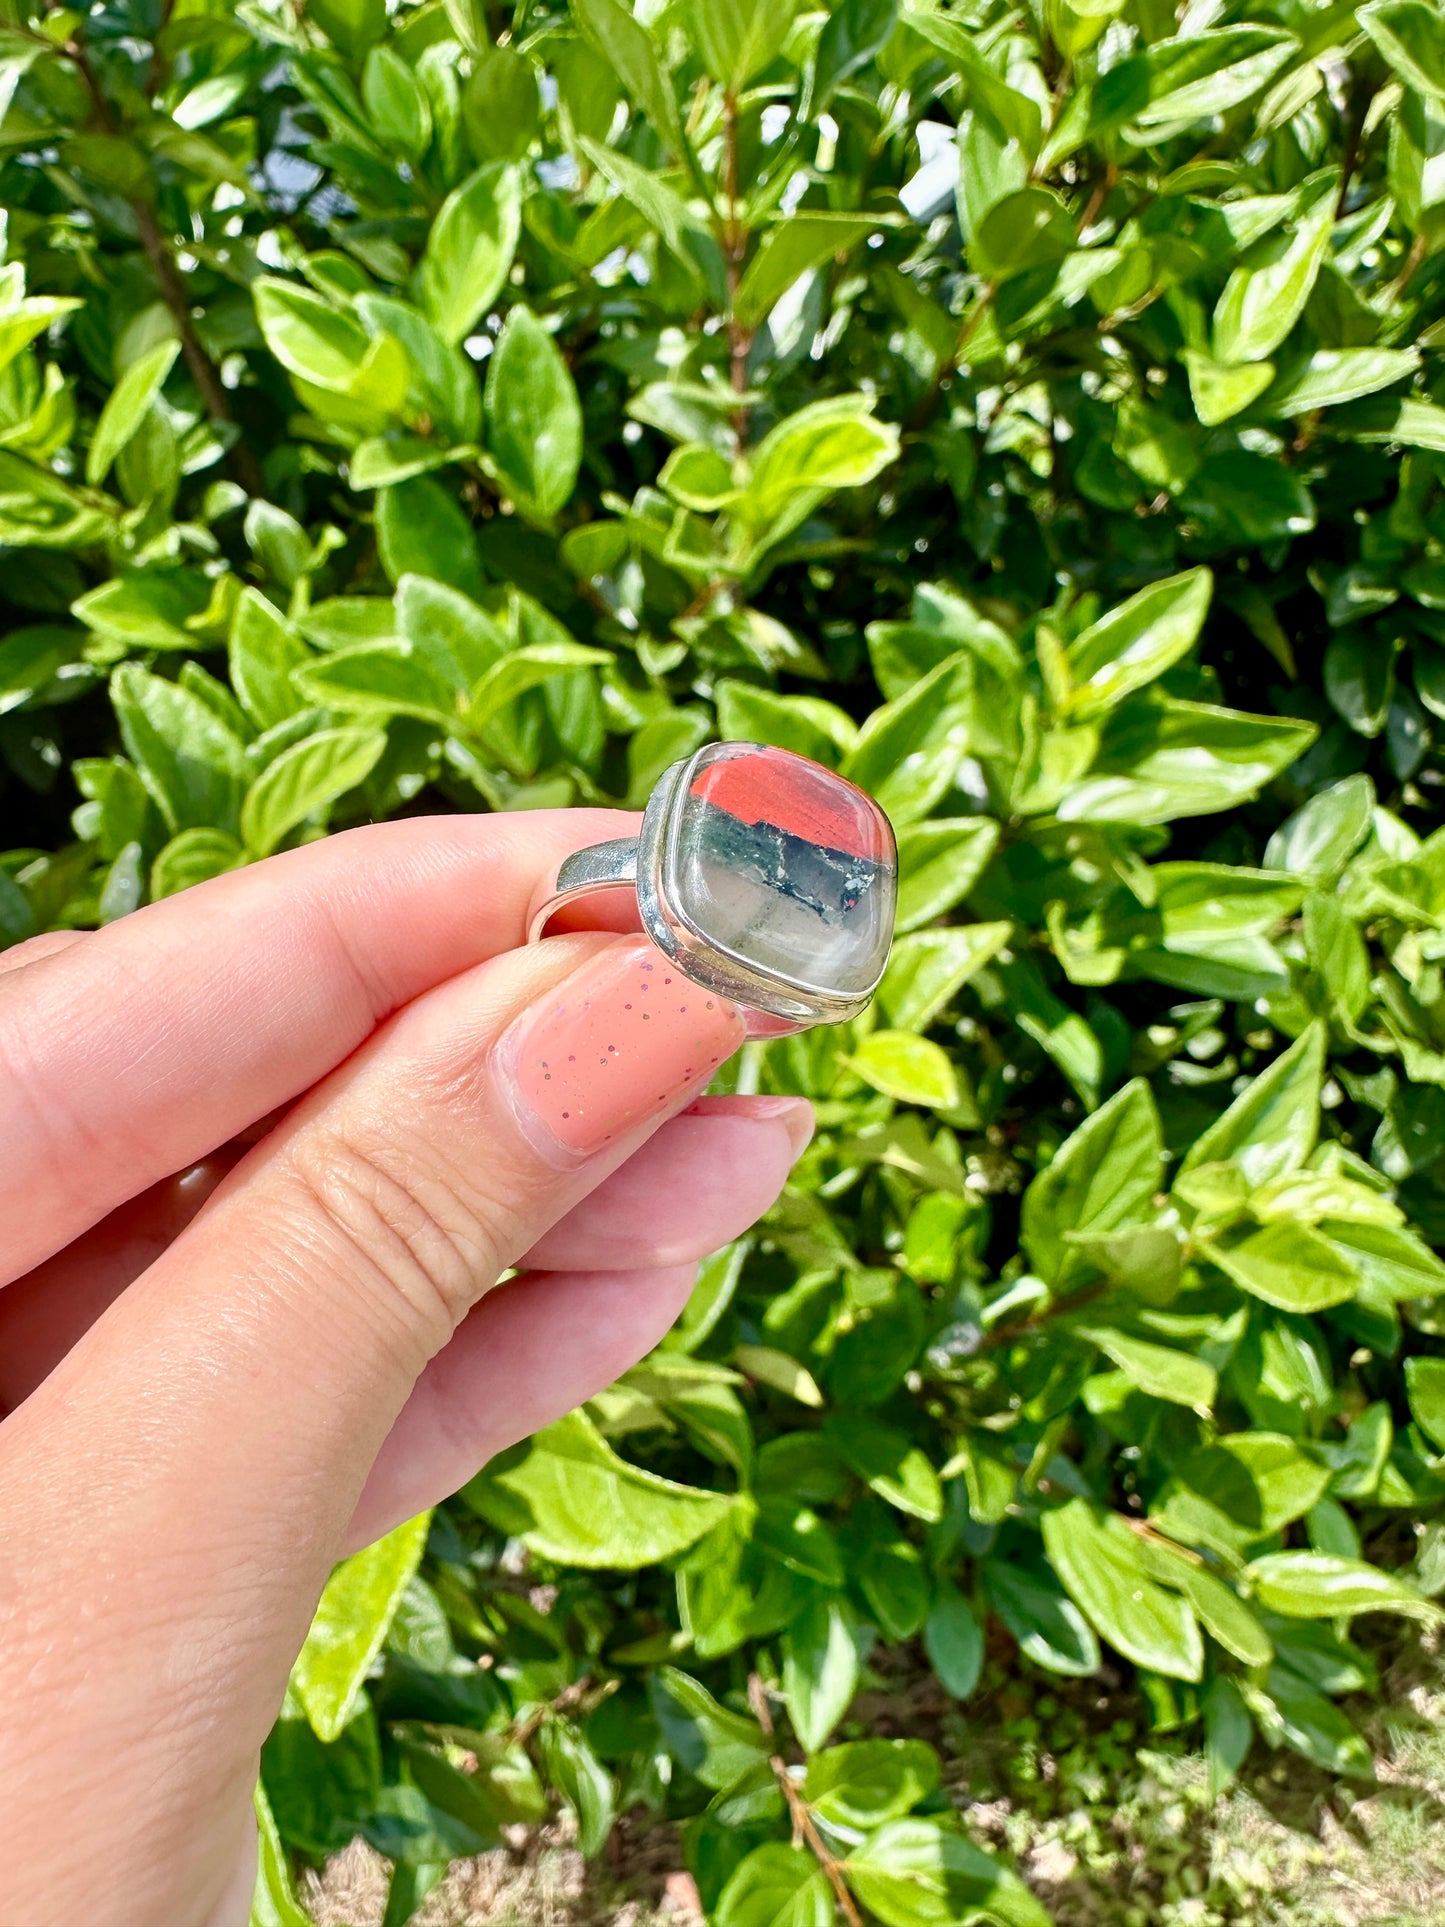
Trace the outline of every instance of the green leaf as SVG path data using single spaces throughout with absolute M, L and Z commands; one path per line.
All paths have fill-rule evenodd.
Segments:
M 815 1601 L 791 1624 L 783 1638 L 783 1692 L 797 1737 L 807 1752 L 817 1751 L 846 1712 L 857 1689 L 860 1666 L 857 1632 L 850 1607 L 837 1598 Z
M 125 747 L 172 834 L 188 827 L 214 827 L 235 831 L 248 776 L 243 745 L 203 701 L 187 689 L 163 679 L 131 662 L 118 667 L 111 680 L 111 694 Z
M 1221 1675 L 1212 1682 L 1205 1697 L 1205 1756 L 1207 1764 L 1207 1785 L 1211 1799 L 1216 1800 L 1231 1786 L 1249 1754 L 1254 1738 L 1254 1729 L 1238 1687 L 1230 1678 Z
M 339 727 L 318 732 L 285 749 L 252 783 L 241 806 L 240 821 L 241 837 L 252 858 L 264 857 L 276 849 L 291 831 L 311 817 L 324 814 L 335 801 L 366 778 L 387 746 L 383 730 L 361 727 Z
M 1181 356 L 1187 371 L 1196 416 L 1202 425 L 1213 426 L 1231 418 L 1249 407 L 1270 385 L 1275 373 L 1274 364 L 1264 360 L 1237 365 L 1220 362 L 1200 349 L 1186 349 Z
M 805 1367 L 788 1354 L 771 1347 L 741 1343 L 733 1349 L 732 1358 L 735 1365 L 749 1376 L 799 1402 L 817 1409 L 823 1406 L 824 1400 L 815 1380 Z
M 1013 932 L 1011 923 L 987 923 L 914 933 L 895 942 L 878 995 L 880 1005 L 892 1023 L 900 1029 L 920 1031 L 928 1027 L 968 980 L 1005 946 Z
M 939 1762 L 931 1747 L 917 1739 L 860 1741 L 831 1748 L 811 1758 L 802 1787 L 803 1796 L 826 1823 L 849 1829 L 869 1830 L 899 1818 L 937 1789 L 940 1782 Z
M 475 601 L 483 594 L 483 577 L 470 521 L 453 496 L 432 477 L 420 476 L 380 490 L 376 510 L 377 545 L 386 574 L 395 585 L 408 573 L 437 580 Z
M 1103 1351 L 1134 1385 L 1149 1395 L 1205 1413 L 1212 1409 L 1218 1390 L 1217 1374 L 1212 1366 L 1181 1351 L 1136 1338 L 1111 1328 L 1092 1325 L 1074 1327 L 1078 1335 Z
M 982 817 L 939 818 L 904 826 L 898 834 L 899 881 L 896 924 L 900 932 L 908 932 L 943 915 L 969 893 L 987 865 L 999 842 L 998 824 Z
M 752 475 L 736 513 L 758 531 L 777 524 L 790 529 L 828 493 L 869 483 L 898 456 L 899 432 L 895 426 L 875 419 L 872 397 L 860 394 L 840 396 L 810 404 L 776 424 L 761 441 L 753 458 Z
M 1204 1255 L 1249 1293 L 1280 1309 L 1303 1313 L 1319 1311 L 1352 1299 L 1361 1287 L 1361 1272 L 1337 1244 L 1308 1226 L 1285 1220 L 1242 1234 L 1230 1234 L 1206 1240 L 1201 1247 Z
M 189 887 L 240 866 L 247 860 L 245 851 L 235 838 L 220 830 L 193 827 L 182 831 L 165 844 L 152 866 L 149 883 L 149 893 L 152 900 L 159 901 Z
M 1024 1198 L 1021 1233 L 1035 1268 L 1047 1280 L 1060 1276 L 1069 1257 L 1068 1232 L 1108 1232 L 1153 1216 L 1154 1198 L 1162 1180 L 1163 1145 L 1158 1115 L 1147 1083 L 1137 1078 L 1097 1111 L 1063 1144 L 1050 1165 L 1033 1180 Z
M 1302 1167 L 1313 1149 L 1318 1131 L 1320 1087 L 1323 1073 L 1325 1036 L 1321 1026 L 1311 1026 L 1235 1099 L 1219 1119 L 1197 1138 L 1178 1167 L 1181 1177 L 1205 1164 L 1233 1160 L 1238 1164 L 1248 1186 L 1256 1187 Z
M 21 302 L 0 315 L 0 372 L 10 366 L 32 340 L 85 304 L 80 299 L 67 297 L 36 297 Z
M 1374 1780 L 1374 1767 L 1369 1748 L 1343 1712 L 1322 1695 L 1311 1690 L 1286 1668 L 1280 1665 L 1271 1669 L 1264 1689 L 1252 1688 L 1244 1695 L 1266 1738 L 1289 1746 L 1326 1772 Z
M 463 1489 L 463 1498 L 474 1510 L 545 1557 L 589 1568 L 636 1570 L 685 1550 L 727 1515 L 732 1503 L 727 1497 L 681 1485 L 634 1467 L 617 1456 L 582 1412 L 574 1412 L 536 1435 L 527 1445 L 503 1455 Z
M 973 1693 L 981 1674 L 984 1654 L 983 1636 L 973 1612 L 963 1594 L 946 1580 L 939 1585 L 924 1628 L 924 1648 L 933 1671 L 942 1686 L 954 1699 L 965 1700 Z
M 454 345 L 470 335 L 505 286 L 519 240 L 521 227 L 521 191 L 516 171 L 509 166 L 492 163 L 479 168 L 448 196 L 431 227 L 417 275 L 417 289 L 422 306 L 443 342 Z
M 846 1422 L 826 1428 L 842 1461 L 865 1483 L 898 1510 L 932 1523 L 944 1517 L 944 1499 L 938 1475 L 921 1447 L 913 1445 L 905 1432 L 852 1414 Z
M 903 1030 L 883 1030 L 868 1032 L 847 1061 L 850 1067 L 874 1089 L 899 1101 L 937 1109 L 956 1108 L 962 1097 L 954 1068 L 946 1053 L 933 1042 Z
M 262 1784 L 258 1779 L 253 1795 L 258 1838 L 257 1874 L 248 1927 L 311 1927 L 311 1917 L 297 1899 L 291 1880 L 284 1847 Z
M 818 40 L 808 99 L 800 111 L 804 114 L 821 112 L 839 83 L 868 64 L 890 39 L 898 18 L 898 0 L 844 0 L 830 15 Z
M 267 347 L 290 374 L 322 389 L 348 393 L 365 362 L 370 343 L 364 329 L 313 291 L 275 277 L 262 275 L 252 285 L 257 317 Z
M 291 1687 L 317 1737 L 325 1743 L 337 1740 L 358 1708 L 365 1678 L 385 1639 L 402 1596 L 417 1569 L 426 1545 L 431 1515 L 427 1511 L 336 1566 L 323 1591 L 305 1643 L 292 1669 Z
M 1075 227 L 1062 200 L 1050 190 L 1029 185 L 1007 195 L 988 208 L 974 236 L 970 254 L 979 271 L 997 286 L 1025 272 L 1063 261 L 1076 245 Z
M 311 659 L 311 652 L 270 602 L 248 585 L 238 596 L 228 644 L 228 664 L 232 687 L 250 719 L 263 731 L 285 723 L 306 705 L 293 680 L 293 673 Z
M 881 220 L 866 214 L 809 210 L 796 212 L 766 232 L 743 277 L 732 303 L 734 315 L 744 327 L 756 327 L 765 319 L 777 301 L 803 275 L 851 252 L 867 234 L 878 231 Z M 728 5 L 731 0 L 701 0 L 704 5 Z
M 1166 131 L 1207 116 L 1223 114 L 1253 97 L 1299 48 L 1293 36 L 1272 27 L 1262 25 L 1206 30 L 1158 40 L 1142 55 L 1111 70 L 1097 90 L 1093 120 L 1100 127 L 1128 118 L 1136 121 L 1141 133 L 1161 128 Z M 1145 98 L 1137 99 L 1141 79 Z
M 697 1680 L 668 1665 L 657 1670 L 651 1685 L 652 1699 L 668 1746 L 686 1768 L 706 1786 L 720 1790 L 731 1786 L 747 1771 L 766 1762 L 775 1748 L 757 1722 L 720 1705 Z
M 1417 351 L 1376 348 L 1358 348 L 1335 350 L 1316 350 L 1302 369 L 1271 391 L 1266 402 L 1270 413 L 1291 417 L 1356 399 L 1407 379 L 1419 366 Z
M 740 681 L 725 679 L 716 686 L 719 730 L 723 737 L 772 744 L 827 764 L 835 763 L 840 750 L 851 750 L 857 739 L 857 727 L 844 711 L 818 697 L 781 695 Z
M 991 1604 L 1024 1653 L 1047 1670 L 1068 1676 L 1088 1676 L 1097 1672 L 1101 1659 L 1094 1631 L 1072 1600 L 1049 1578 L 993 1557 L 984 1566 L 985 1587 Z
M 466 712 L 467 725 L 475 732 L 480 732 L 523 692 L 578 669 L 611 662 L 610 653 L 570 642 L 552 642 L 520 647 L 485 671 L 474 688 Z
M 362 96 L 372 131 L 385 145 L 415 159 L 421 157 L 431 137 L 432 119 L 428 100 L 410 65 L 390 46 L 378 45 L 367 54 L 362 77 Z
M 1272 835 L 1263 857 L 1266 867 L 1322 881 L 1337 875 L 1370 832 L 1375 801 L 1374 787 L 1368 775 L 1348 776 L 1315 794 Z
M 578 1845 L 585 1858 L 594 1858 L 605 1845 L 612 1828 L 615 1804 L 612 1779 L 572 1722 L 553 1717 L 543 1728 L 542 1752 L 549 1778 L 566 1799 L 578 1821 Z
M 1209 606 L 1213 580 L 1208 570 L 1195 569 L 1150 585 L 1075 637 L 1065 651 L 1071 686 L 1067 706 L 1069 714 L 1084 719 L 1105 712 L 1126 695 L 1154 680 L 1193 648 Z
M 1375 0 L 1375 4 L 1359 7 L 1357 19 L 1385 59 L 1405 83 L 1427 97 L 1445 103 L 1445 27 L 1436 8 L 1423 0 Z
M 432 678 L 458 695 L 467 695 L 505 657 L 512 644 L 503 623 L 466 596 L 443 583 L 413 574 L 404 574 L 398 583 L 393 625 Z
M 1100 1634 L 1136 1663 L 1173 1678 L 1197 1682 L 1203 1670 L 1203 1647 L 1195 1614 L 1188 1602 L 1160 1586 L 1150 1575 L 1134 1533 L 1112 1513 L 1097 1517 L 1086 1501 L 1076 1498 L 1042 1516 L 1042 1531 L 1049 1558 L 1066 1587 Z
M 1262 1624 L 1229 1586 L 1202 1563 L 1152 1537 L 1140 1536 L 1137 1548 L 1147 1569 L 1155 1579 L 1182 1595 L 1194 1609 L 1203 1625 L 1226 1650 L 1248 1667 L 1267 1665 L 1274 1655 L 1274 1647 Z
M 925 816 L 952 785 L 963 755 L 972 747 L 975 723 L 975 674 L 967 656 L 952 652 L 902 695 L 873 712 L 840 767 L 843 775 L 874 796 L 895 823 L 907 824 Z
M 112 390 L 101 413 L 86 458 L 86 481 L 92 488 L 101 485 L 120 450 L 129 442 L 165 381 L 180 351 L 180 342 L 173 338 L 160 341 L 129 365 Z
M 1411 1415 L 1429 1440 L 1441 1451 L 1445 1453 L 1445 1359 L 1417 1356 L 1405 1362 L 1405 1378 Z
M 671 81 L 664 70 L 651 34 L 619 0 L 571 0 L 571 12 L 585 37 L 615 71 L 626 90 L 657 131 L 673 146 L 678 141 L 678 113 Z
M 1307 1454 L 1296 1441 L 1277 1433 L 1231 1433 L 1190 1454 L 1176 1468 L 1151 1516 L 1169 1536 L 1192 1540 L 1202 1531 L 1203 1541 L 1241 1554 L 1250 1543 L 1266 1538 L 1312 1510 L 1330 1483 L 1329 1469 Z
M 351 713 L 376 716 L 411 715 L 449 729 L 459 726 L 461 704 L 455 692 L 443 684 L 431 666 L 418 658 L 410 642 L 399 640 L 357 645 L 303 665 L 293 676 L 296 688 L 306 700 Z
M 690 277 L 697 272 L 696 238 L 706 234 L 705 221 L 667 180 L 646 169 L 622 153 L 595 140 L 585 138 L 578 142 L 586 156 L 661 237 Z
M 827 1876 L 814 1855 L 804 1849 L 774 1842 L 754 1848 L 736 1867 L 718 1899 L 714 1916 L 719 1927 L 829 1927 L 835 1916 Z
M 1341 1618 L 1367 1611 L 1390 1611 L 1433 1624 L 1445 1615 L 1408 1582 L 1361 1561 L 1318 1552 L 1270 1553 L 1252 1562 L 1244 1573 L 1260 1606 L 1288 1618 Z
M 792 28 L 798 0 L 690 0 L 688 14 L 693 36 L 708 74 L 728 91 L 737 92 L 778 55 Z
M 871 1833 L 843 1862 L 846 1880 L 860 1901 L 888 1927 L 950 1927 L 982 1921 L 1003 1923 L 1003 1927 L 1050 1927 L 1050 1916 L 1020 1880 L 942 1821 L 904 1817 Z
M 1253 716 L 1230 710 L 1154 696 L 1152 692 L 1125 703 L 1111 716 L 1090 773 L 1066 791 L 1057 810 L 1062 821 L 1150 824 L 1219 811 L 1245 801 L 1302 755 L 1314 738 L 1314 726 L 1293 719 Z
M 527 307 L 520 304 L 512 308 L 489 362 L 484 401 L 486 444 L 504 483 L 525 510 L 547 521 L 568 501 L 576 482 L 582 451 L 582 415 L 572 376 L 549 334 Z
M 1285 340 L 1303 311 L 1326 254 L 1335 218 L 1335 203 L 1339 189 L 1338 170 L 1328 169 L 1312 176 L 1298 192 L 1293 221 L 1258 245 L 1250 264 L 1234 269 L 1216 306 L 1213 325 L 1214 354 L 1220 362 L 1241 363 L 1266 357 Z

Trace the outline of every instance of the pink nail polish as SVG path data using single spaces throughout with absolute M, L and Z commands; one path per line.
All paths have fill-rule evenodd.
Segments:
M 686 978 L 643 937 L 608 945 L 516 1023 L 503 1046 L 521 1106 L 562 1148 L 576 1155 L 590 1156 L 649 1119 L 663 1117 L 691 1091 L 703 1088 L 723 1061 L 745 1041 L 745 1022 L 738 1008 Z

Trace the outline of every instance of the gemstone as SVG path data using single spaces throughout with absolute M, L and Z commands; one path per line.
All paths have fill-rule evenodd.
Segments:
M 880 807 L 857 787 L 806 758 L 777 748 L 731 742 L 707 746 L 694 760 L 673 826 L 667 862 L 670 899 L 698 933 L 716 947 L 791 983 L 834 994 L 865 995 L 875 986 L 887 958 L 894 918 L 896 851 L 890 824 Z

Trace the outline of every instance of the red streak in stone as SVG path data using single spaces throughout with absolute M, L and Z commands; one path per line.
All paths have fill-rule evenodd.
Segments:
M 764 749 L 710 764 L 693 781 L 691 793 L 749 825 L 766 824 L 829 849 L 876 863 L 892 861 L 893 852 L 880 811 L 865 793 L 839 776 L 821 772 L 807 759 L 779 749 Z

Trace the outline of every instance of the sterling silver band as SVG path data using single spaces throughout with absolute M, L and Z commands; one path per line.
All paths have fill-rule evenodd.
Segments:
M 638 875 L 638 838 L 621 838 L 586 847 L 572 853 L 559 866 L 552 892 L 535 908 L 529 924 L 526 942 L 533 943 L 539 939 L 548 920 L 568 900 L 600 890 L 626 888 L 635 895 Z
M 635 905 L 641 931 L 694 982 L 735 1002 L 746 1012 L 750 1036 L 772 1036 L 822 1023 L 838 1023 L 859 1013 L 877 984 L 847 992 L 794 978 L 764 967 L 737 948 L 710 935 L 693 921 L 681 896 L 670 858 L 670 834 L 674 824 L 674 805 L 687 795 L 690 774 L 706 748 L 664 770 L 647 805 L 639 837 L 610 840 L 575 851 L 561 861 L 554 875 L 540 883 L 528 920 L 528 943 L 539 941 L 549 920 L 559 909 L 600 891 L 628 890 Z

